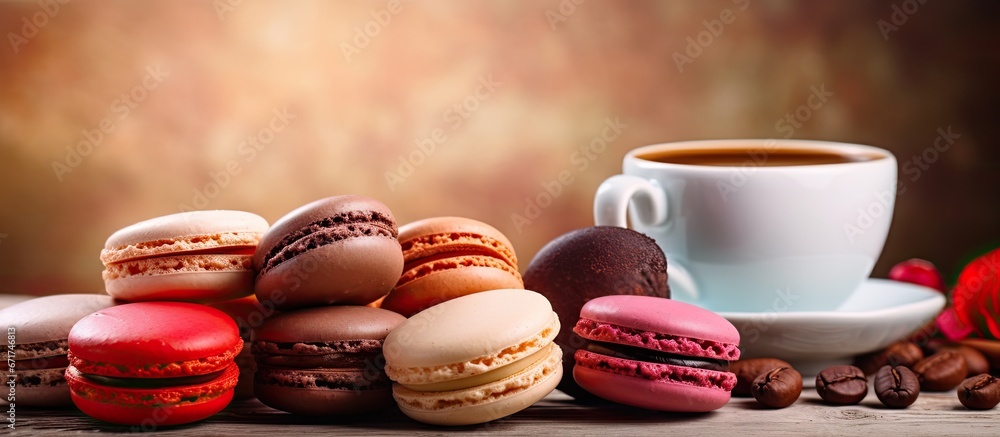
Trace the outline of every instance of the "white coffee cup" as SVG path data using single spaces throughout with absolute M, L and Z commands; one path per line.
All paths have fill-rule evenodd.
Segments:
M 595 224 L 627 227 L 630 209 L 633 228 L 655 239 L 667 256 L 672 297 L 716 311 L 739 312 L 831 311 L 837 309 L 868 277 L 884 245 L 889 228 L 896 195 L 897 162 L 890 152 L 870 146 L 803 140 L 712 140 L 659 144 L 634 149 L 625 155 L 622 174 L 607 179 L 595 193 Z M 818 164 L 827 160 L 848 162 Z

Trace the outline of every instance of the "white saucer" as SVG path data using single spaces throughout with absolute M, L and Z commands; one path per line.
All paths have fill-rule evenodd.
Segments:
M 779 358 L 789 362 L 803 375 L 804 383 L 811 383 L 817 373 L 827 366 L 851 362 L 854 356 L 883 348 L 905 337 L 936 317 L 946 302 L 945 296 L 936 290 L 913 284 L 882 279 L 869 279 L 836 311 L 787 312 L 718 312 L 739 330 L 741 337 L 741 358 L 768 357 Z

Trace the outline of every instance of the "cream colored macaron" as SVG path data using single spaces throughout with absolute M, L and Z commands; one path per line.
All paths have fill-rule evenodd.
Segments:
M 413 419 L 426 423 L 441 425 L 467 425 L 487 422 L 516 413 L 539 401 L 554 389 L 562 377 L 561 350 L 553 341 L 560 328 L 559 320 L 545 297 L 532 291 L 517 289 L 503 289 L 482 292 L 457 298 L 429 308 L 415 315 L 390 332 L 383 346 L 386 363 L 386 373 L 394 381 L 393 394 L 402 412 Z
M 261 237 L 268 228 L 268 222 L 258 215 L 241 211 L 214 210 L 178 213 L 155 218 L 134 224 L 116 232 L 109 237 L 100 255 L 105 267 L 103 276 L 108 294 L 118 299 L 129 301 L 171 300 L 205 302 L 239 298 L 253 292 L 252 256 Z

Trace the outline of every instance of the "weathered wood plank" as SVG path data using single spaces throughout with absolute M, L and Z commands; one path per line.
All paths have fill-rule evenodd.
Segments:
M 807 390 L 795 405 L 784 410 L 771 410 L 760 407 L 751 399 L 735 399 L 722 409 L 712 413 L 694 415 L 659 413 L 610 404 L 580 406 L 558 391 L 538 404 L 516 415 L 484 425 L 456 428 L 426 426 L 410 420 L 397 411 L 378 415 L 345 419 L 323 419 L 298 417 L 273 410 L 255 401 L 238 402 L 209 420 L 186 426 L 156 429 L 159 435 L 256 435 L 273 437 L 277 435 L 346 435 L 375 434 L 379 435 L 448 434 L 455 429 L 475 434 L 502 434 L 523 435 L 549 433 L 561 435 L 718 435 L 725 432 L 744 434 L 766 434 L 770 436 L 815 434 L 832 435 L 877 435 L 890 432 L 909 436 L 926 435 L 1000 435 L 1000 409 L 981 412 L 967 410 L 960 405 L 954 393 L 923 393 L 914 405 L 904 410 L 892 410 L 882 407 L 873 392 L 858 406 L 834 407 L 823 405 L 812 388 Z M 73 409 L 51 410 L 20 409 L 17 413 L 17 431 L 26 435 L 89 433 L 99 431 L 126 432 L 138 429 L 99 423 Z

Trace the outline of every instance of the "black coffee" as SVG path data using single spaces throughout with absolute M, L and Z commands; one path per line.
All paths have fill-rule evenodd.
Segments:
M 665 163 L 712 166 L 740 166 L 747 165 L 768 167 L 779 166 L 792 166 L 838 164 L 869 161 L 881 159 L 882 155 L 861 152 L 851 153 L 839 153 L 826 150 L 785 148 L 769 151 L 762 149 L 730 148 L 732 149 L 698 149 L 668 150 L 636 155 L 640 159 Z

